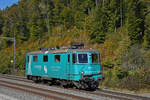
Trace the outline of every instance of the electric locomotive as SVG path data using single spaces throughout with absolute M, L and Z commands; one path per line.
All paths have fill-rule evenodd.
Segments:
M 100 55 L 98 51 L 93 49 L 84 49 L 84 44 L 75 43 L 71 45 L 71 47 L 51 48 L 47 49 L 48 48 L 37 50 L 39 51 L 35 51 L 27 53 L 26 58 L 26 68 L 25 73 L 27 77 L 27 79 L 32 80 L 35 82 L 42 82 L 40 81 L 48 82 L 50 85 L 55 84 L 59 84 L 65 87 L 75 87 L 81 89 L 95 89 L 99 86 L 99 82 L 102 80 L 103 80 L 101 67 L 100 60 Z

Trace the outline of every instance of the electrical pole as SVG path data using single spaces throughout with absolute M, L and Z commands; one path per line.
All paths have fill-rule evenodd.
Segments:
M 16 73 L 15 68 L 15 36 L 13 39 L 13 69 L 14 75 Z
M 8 37 L 0 37 L 0 39 L 5 39 L 13 41 L 13 73 L 15 76 L 15 36 L 14 38 Z

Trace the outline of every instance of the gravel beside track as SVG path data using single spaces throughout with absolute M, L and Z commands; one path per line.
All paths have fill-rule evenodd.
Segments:
M 22 92 L 17 90 L 9 89 L 11 88 L 6 88 L 2 86 L 0 86 L 0 100 L 51 100 L 37 95 L 31 94 L 27 92 Z
M 0 94 L 0 100 L 18 100 L 18 99 L 8 96 L 9 95 Z
M 150 99 L 150 93 L 142 93 L 144 94 L 139 94 L 146 97 L 149 97 Z

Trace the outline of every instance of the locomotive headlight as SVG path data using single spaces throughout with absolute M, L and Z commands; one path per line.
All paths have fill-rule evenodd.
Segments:
M 81 74 L 83 75 L 84 73 L 82 70 Z
M 83 80 L 84 73 L 85 72 L 81 71 L 81 77 Z

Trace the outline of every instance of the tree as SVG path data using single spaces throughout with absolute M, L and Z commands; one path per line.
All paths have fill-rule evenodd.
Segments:
M 5 20 L 4 22 L 4 26 L 2 28 L 2 35 L 0 36 L 5 37 L 12 37 L 10 35 L 11 29 L 9 25 L 9 24 L 8 20 Z M 3 48 L 7 47 L 13 43 L 8 40 L 2 40 L 2 47 L 5 47 Z
M 73 18 L 74 13 L 72 11 L 69 7 L 64 7 L 64 8 L 60 14 L 61 18 L 62 21 L 63 19 L 63 24 L 67 27 L 65 28 L 69 28 L 74 25 L 74 16 Z
M 143 46 L 146 48 L 150 49 L 150 22 L 149 24 L 150 20 L 150 15 L 149 13 L 146 17 L 145 21 L 145 25 L 144 38 Z
M 63 25 L 64 20 L 63 20 L 61 15 L 60 15 L 62 11 L 64 8 L 64 4 L 59 0 L 55 0 L 53 1 L 54 5 L 54 8 L 52 10 L 53 14 L 54 18 L 53 16 L 54 25 L 57 26 Z
M 2 11 L 0 11 L 0 36 L 2 33 L 2 29 L 4 21 L 3 17 L 2 16 Z
M 87 16 L 87 14 L 88 16 L 90 12 L 90 8 L 91 10 L 94 4 L 91 0 L 72 0 L 71 3 L 71 7 L 70 7 L 73 14 L 74 23 L 74 27 L 75 26 L 79 29 L 83 29 L 84 26 L 83 25 L 85 21 L 85 19 Z
M 43 20 L 44 19 L 45 22 L 42 24 L 46 23 L 47 31 L 50 35 L 53 24 L 54 26 L 53 18 L 54 20 L 53 15 L 53 11 L 52 10 L 54 7 L 52 0 L 42 0 L 39 5 L 40 11 L 41 9 L 41 14 L 43 18 L 43 19 L 40 20 Z
M 127 21 L 128 25 L 128 34 L 130 38 L 131 42 L 131 44 L 139 43 L 140 45 L 143 41 L 144 31 L 144 18 L 145 20 L 144 11 L 144 7 L 145 9 L 143 2 L 140 0 L 131 0 L 129 3 L 128 8 L 128 12 L 130 12 L 126 15 L 128 15 Z
M 34 18 L 32 18 L 34 19 L 29 22 L 29 26 L 30 38 L 34 40 L 35 40 L 39 39 L 42 35 L 42 33 L 40 27 L 36 22 Z
M 120 7 L 121 1 L 119 0 L 110 0 L 112 1 L 107 2 L 109 1 L 105 2 L 108 4 L 108 8 L 106 10 L 108 14 L 109 18 L 108 22 L 109 20 L 108 32 L 112 33 L 115 32 L 116 32 L 117 28 L 121 26 L 120 23 L 121 23 L 120 20 L 120 13 L 121 5 Z
M 93 16 L 92 14 L 91 20 L 92 20 L 91 24 L 92 23 L 90 26 L 91 30 L 90 28 L 90 38 L 95 42 L 99 43 L 103 43 L 105 40 L 107 30 L 108 22 L 108 16 L 106 12 L 105 13 L 105 8 L 98 8 L 98 10 L 97 8 L 95 12 Z

